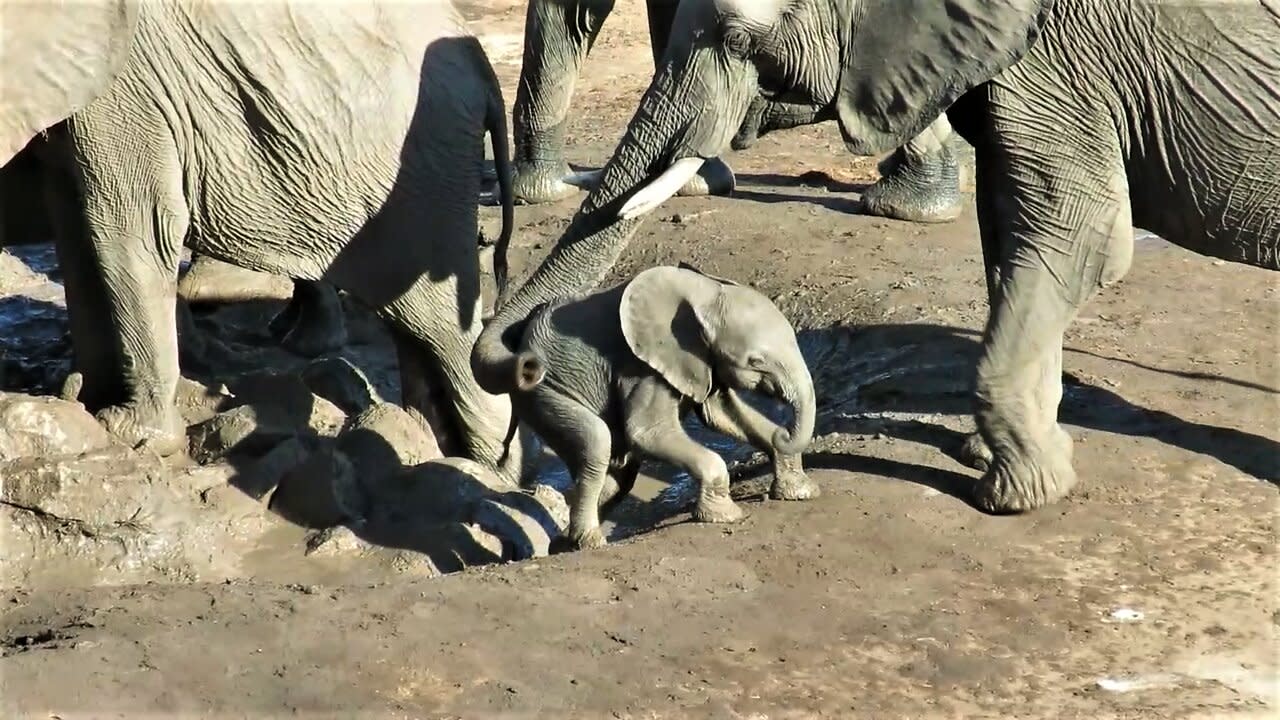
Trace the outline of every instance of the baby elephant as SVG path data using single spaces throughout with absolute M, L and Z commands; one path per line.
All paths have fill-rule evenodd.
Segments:
M 775 472 L 771 497 L 800 500 L 818 497 L 819 490 L 804 473 L 798 454 L 809 445 L 814 428 L 815 400 L 812 380 L 790 323 L 768 299 L 753 289 L 682 266 L 650 268 L 615 288 L 542 305 L 527 321 L 520 344 L 519 390 L 512 395 L 513 409 L 566 463 L 576 482 L 568 536 L 578 549 L 605 545 L 598 519 L 628 494 L 634 485 L 641 455 L 667 461 L 687 470 L 701 484 L 694 519 L 705 522 L 735 522 L 744 514 L 730 497 L 728 471 L 722 457 L 690 438 L 680 419 L 695 408 L 706 425 L 770 454 Z M 795 415 L 789 426 L 781 427 L 744 402 L 734 389 L 760 391 L 791 404 Z M 618 485 L 614 497 L 601 497 L 608 478 Z

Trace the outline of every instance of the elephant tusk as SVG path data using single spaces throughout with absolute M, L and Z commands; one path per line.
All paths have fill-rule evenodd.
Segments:
M 624 204 L 619 213 L 619 219 L 627 220 L 639 217 L 655 209 L 678 192 L 687 182 L 693 178 L 704 163 L 704 159 L 699 156 L 679 159 L 660 175 L 635 193 Z

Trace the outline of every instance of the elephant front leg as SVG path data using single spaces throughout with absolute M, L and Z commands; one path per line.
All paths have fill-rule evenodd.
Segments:
M 718 454 L 693 440 L 680 424 L 680 399 L 673 390 L 658 381 L 641 383 L 627 396 L 625 412 L 627 437 L 636 451 L 685 469 L 699 485 L 699 496 L 692 516 L 699 522 L 732 523 L 743 519 L 744 513 L 731 497 L 729 476 L 726 464 Z
M 116 135 L 110 117 L 101 125 L 90 111 L 71 124 L 86 172 L 84 203 L 88 246 L 83 249 L 96 257 L 112 327 L 117 334 L 117 355 L 123 374 L 125 397 L 123 403 L 103 408 L 96 414 L 107 429 L 132 446 L 146 445 L 164 456 L 185 446 L 185 425 L 174 404 L 179 376 L 177 337 L 176 292 L 178 258 L 187 230 L 188 212 L 182 196 L 181 171 L 171 145 L 162 138 L 128 144 L 111 142 Z M 130 146 L 138 156 L 124 160 L 113 150 Z M 146 167 L 150 171 L 138 178 L 134 168 Z M 136 128 L 125 131 L 136 138 Z
M 820 487 L 805 474 L 800 455 L 786 455 L 779 453 L 771 442 L 778 425 L 745 402 L 733 390 L 716 390 L 701 408 L 701 417 L 708 426 L 737 440 L 748 443 L 769 456 L 774 470 L 774 480 L 770 490 L 770 497 L 779 500 L 808 500 L 821 496 Z
M 862 192 L 862 207 L 866 214 L 915 222 L 933 223 L 948 222 L 958 217 L 963 208 L 961 187 L 965 179 L 963 175 L 972 168 L 972 148 L 952 130 L 946 116 L 942 115 L 931 125 L 884 160 L 879 167 L 881 178 Z
M 522 68 L 513 109 L 514 163 L 513 193 L 519 201 L 532 204 L 557 201 L 573 194 L 590 179 L 574 175 L 564 158 L 565 130 L 579 71 L 614 4 L 613 0 L 530 0 L 527 13 Z

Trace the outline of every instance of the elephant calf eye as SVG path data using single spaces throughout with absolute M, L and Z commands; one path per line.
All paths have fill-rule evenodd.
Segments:
M 754 369 L 762 369 L 765 364 L 763 357 L 757 356 L 752 356 L 747 359 L 748 366 Z

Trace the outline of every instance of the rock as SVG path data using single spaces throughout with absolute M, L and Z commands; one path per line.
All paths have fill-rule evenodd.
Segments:
M 282 421 L 278 413 L 248 405 L 244 405 L 217 415 L 209 420 L 189 428 L 188 433 L 190 456 L 201 464 L 207 464 L 232 453 L 247 455 L 261 455 L 280 443 L 294 436 L 296 432 L 295 426 Z
M 383 480 L 405 469 L 442 455 L 433 437 L 427 433 L 420 422 L 398 405 L 382 402 L 367 409 L 352 420 L 339 436 L 338 447 L 352 460 L 361 482 L 376 495 L 376 486 Z
M 291 522 L 307 527 L 326 528 L 345 522 L 363 523 L 367 512 L 365 496 L 358 484 L 354 467 L 344 454 L 331 448 L 323 448 L 283 475 L 269 502 L 269 508 Z
M 181 376 L 178 383 L 176 402 L 180 415 L 188 426 L 197 424 L 210 420 L 219 413 L 231 409 L 232 397 L 225 387 L 214 388 Z
M 312 393 L 331 402 L 348 415 L 355 416 L 383 401 L 376 390 L 361 371 L 344 358 L 338 357 L 327 357 L 312 362 L 302 371 L 301 379 Z
M 447 457 L 427 461 L 411 469 L 397 473 L 372 486 L 367 486 L 371 507 L 371 521 L 386 522 L 443 522 L 467 520 L 472 514 L 474 505 L 482 499 L 514 488 L 505 483 L 486 467 L 465 458 Z
M 113 444 L 111 437 L 98 421 L 80 405 L 55 398 L 20 395 L 0 394 L 0 461 L 29 457 L 46 457 L 51 455 L 78 454 L 106 447 Z
M 241 375 L 227 383 L 234 398 L 232 406 L 252 405 L 261 412 L 269 413 L 281 423 L 293 426 L 299 430 L 308 429 L 318 434 L 332 436 L 336 434 L 346 422 L 346 416 L 336 405 L 313 394 L 299 375 L 266 371 Z
M 514 561 L 546 556 L 549 552 L 552 541 L 559 537 L 567 526 L 568 508 L 562 496 L 557 492 L 544 486 L 539 486 L 533 491 L 511 491 L 481 500 L 475 506 L 471 520 L 482 529 L 502 539 L 506 556 Z
M 300 438 L 294 437 L 286 440 L 273 448 L 265 455 L 255 461 L 245 469 L 237 474 L 231 481 L 239 490 L 256 499 L 261 499 L 275 489 L 286 474 L 305 461 L 312 451 L 310 445 Z

